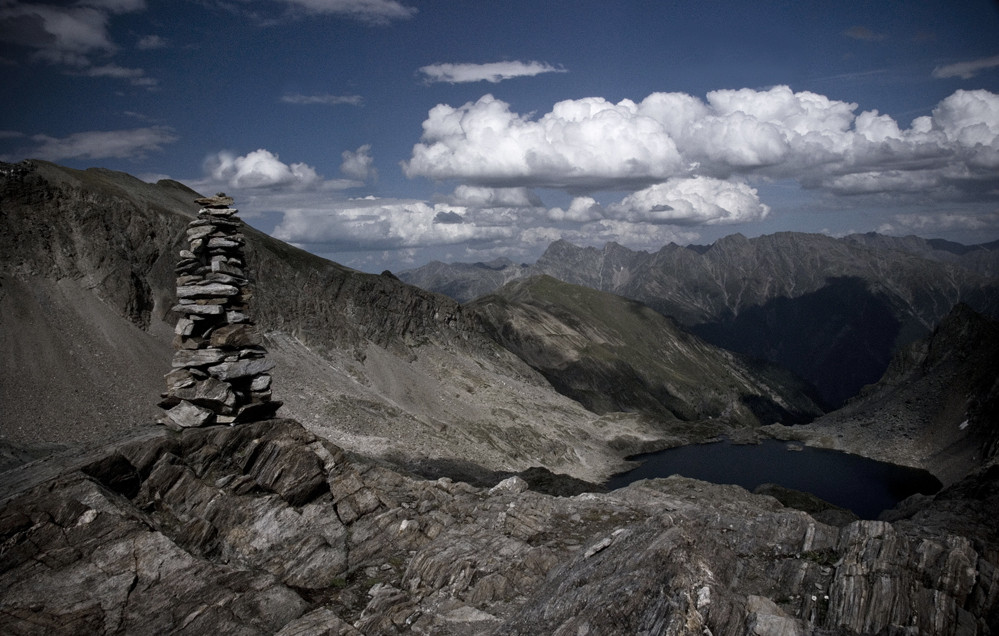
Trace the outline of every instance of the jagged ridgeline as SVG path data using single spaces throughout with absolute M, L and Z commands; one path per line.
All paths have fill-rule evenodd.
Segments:
M 867 234 L 837 238 L 815 234 L 783 232 L 752 238 L 732 234 L 706 246 L 669 244 L 654 252 L 636 251 L 611 242 L 602 248 L 577 246 L 562 240 L 552 243 L 534 265 L 516 265 L 508 261 L 470 264 L 433 263 L 398 275 L 406 282 L 449 295 L 465 303 L 512 280 L 537 275 L 548 275 L 565 282 L 612 293 L 637 301 L 677 321 L 711 344 L 781 365 L 812 384 L 827 408 L 838 408 L 865 385 L 878 380 L 896 351 L 930 332 L 957 302 L 964 302 L 984 315 L 999 318 L 999 243 L 970 246 L 915 237 L 895 237 Z
M 282 404 L 271 398 L 271 377 L 267 372 L 275 365 L 265 357 L 266 351 L 249 315 L 250 290 L 243 253 L 244 238 L 241 221 L 231 206 L 233 199 L 220 192 L 214 197 L 195 199 L 202 206 L 197 218 L 189 223 L 186 233 L 190 249 L 181 250 L 176 268 L 178 304 L 172 310 L 180 315 L 175 329 L 173 369 L 167 376 L 167 390 L 159 405 L 168 410 L 160 422 L 175 429 L 215 424 L 230 424 L 271 418 Z

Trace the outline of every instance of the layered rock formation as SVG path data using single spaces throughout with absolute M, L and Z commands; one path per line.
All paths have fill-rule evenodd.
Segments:
M 190 249 L 181 250 L 177 267 L 176 295 L 179 302 L 172 309 L 180 315 L 175 330 L 173 369 L 166 377 L 167 387 L 160 405 L 167 410 L 159 422 L 174 429 L 266 419 L 274 415 L 282 403 L 272 399 L 270 370 L 274 364 L 265 357 L 266 352 L 248 312 L 248 305 L 251 293 L 243 255 L 245 240 L 236 210 L 229 207 L 234 200 L 221 193 L 215 197 L 196 199 L 203 206 L 196 219 L 190 222 L 186 234 Z
M 999 470 L 983 471 L 897 515 L 897 521 L 857 521 L 838 527 L 746 490 L 676 477 L 639 483 L 611 493 L 556 497 L 530 491 L 518 476 L 486 489 L 447 479 L 420 480 L 353 458 L 287 419 L 233 426 L 196 428 L 121 445 L 82 467 L 6 501 L 0 511 L 0 632 L 14 634 L 426 634 L 431 635 L 640 634 L 990 634 L 999 629 L 999 553 L 994 518 L 999 501 Z

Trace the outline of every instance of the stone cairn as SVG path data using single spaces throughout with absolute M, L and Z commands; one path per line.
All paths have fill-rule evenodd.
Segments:
M 202 207 L 197 218 L 189 224 L 186 235 L 191 247 L 181 251 L 176 270 L 176 292 L 178 303 L 171 310 L 180 314 L 175 330 L 172 371 L 166 375 L 167 388 L 159 405 L 167 411 L 158 422 L 174 429 L 264 420 L 273 417 L 282 403 L 271 399 L 271 377 L 268 372 L 274 364 L 265 359 L 266 352 L 256 328 L 247 313 L 251 292 L 248 285 L 243 254 L 244 239 L 241 220 L 236 217 L 238 211 L 231 208 L 232 198 L 220 193 L 216 196 L 194 200 Z

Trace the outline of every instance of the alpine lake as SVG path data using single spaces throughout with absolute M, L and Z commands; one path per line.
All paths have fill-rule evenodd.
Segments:
M 728 441 L 683 446 L 631 457 L 642 464 L 631 470 L 614 476 L 604 484 L 610 489 L 621 488 L 637 480 L 668 477 L 675 474 L 714 483 L 739 485 L 751 491 L 763 484 L 776 484 L 783 487 L 812 494 L 833 505 L 853 511 L 860 519 L 877 519 L 881 512 L 893 508 L 901 501 L 914 494 L 931 495 L 942 487 L 941 482 L 928 471 L 878 461 L 838 451 L 809 447 L 777 440 L 764 440 L 756 444 L 735 444 Z

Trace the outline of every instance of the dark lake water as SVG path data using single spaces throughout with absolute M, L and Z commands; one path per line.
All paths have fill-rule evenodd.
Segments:
M 796 490 L 808 492 L 838 506 L 851 510 L 863 519 L 875 519 L 884 510 L 892 508 L 900 501 L 913 494 L 934 494 L 942 485 L 930 472 L 877 461 L 837 451 L 805 447 L 800 450 L 789 450 L 788 443 L 775 440 L 764 440 L 761 444 L 740 445 L 723 442 L 685 446 L 637 456 L 630 458 L 644 463 L 631 471 L 614 476 L 605 484 L 611 489 L 623 487 L 640 479 L 667 477 L 674 474 L 720 484 L 736 484 L 751 491 L 761 484 L 772 483 Z

